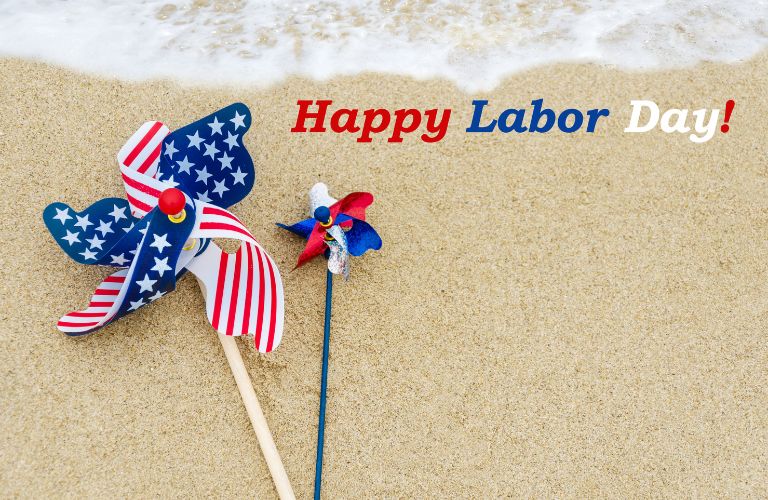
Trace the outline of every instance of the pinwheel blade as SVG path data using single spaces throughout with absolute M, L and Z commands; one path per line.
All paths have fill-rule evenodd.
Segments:
M 71 312 L 61 317 L 56 327 L 69 336 L 78 336 L 90 333 L 100 328 L 111 321 L 120 302 L 121 294 L 124 294 L 125 282 L 129 269 L 121 269 L 104 279 L 94 292 L 87 308 L 83 310 Z
M 172 223 L 167 216 L 156 209 L 140 221 L 146 227 L 143 235 L 137 227 L 133 230 L 142 237 L 134 250 L 122 253 L 131 257 L 129 269 L 122 269 L 106 278 L 95 291 L 87 308 L 67 314 L 58 323 L 58 329 L 69 335 L 82 335 L 93 332 L 106 325 L 156 300 L 175 289 L 177 277 L 185 271 L 185 267 L 199 249 L 199 242 L 184 249 L 189 235 L 195 224 L 194 208 L 188 205 L 191 215 L 179 223 Z
M 252 159 L 243 142 L 243 137 L 251 125 L 251 115 L 247 106 L 241 103 L 234 103 L 208 116 L 174 131 L 164 139 L 157 178 L 175 184 L 189 195 L 202 201 L 214 203 L 222 208 L 226 208 L 242 200 L 252 189 L 255 179 L 255 171 Z
M 281 339 L 284 319 L 283 286 L 277 266 L 271 258 L 258 244 L 244 241 L 235 254 L 229 254 L 223 251 L 215 243 L 210 242 L 205 250 L 186 266 L 197 278 L 206 302 L 206 315 L 210 323 L 217 332 L 231 336 L 253 335 L 255 346 L 259 352 L 266 353 L 277 347 Z
M 349 254 L 347 246 L 347 240 L 344 232 L 337 224 L 327 230 L 328 234 L 334 239 L 325 240 L 329 248 L 328 269 L 333 273 L 343 275 L 346 281 L 349 277 L 350 268 L 349 263 Z
M 367 250 L 379 250 L 382 246 L 382 242 L 381 238 L 372 226 L 365 221 L 351 217 L 352 222 L 351 227 L 345 233 L 347 244 L 347 248 L 350 254 L 355 257 L 363 255 Z
M 339 201 L 330 196 L 328 186 L 322 182 L 318 182 L 309 190 L 309 213 L 310 217 L 314 216 L 314 213 L 317 208 L 321 206 L 330 207 Z
M 169 128 L 160 122 L 151 121 L 143 124 L 128 140 L 118 153 L 117 157 L 123 176 L 126 192 L 131 208 L 131 213 L 140 218 L 149 212 L 154 205 L 150 204 L 140 196 L 141 190 L 136 188 L 137 181 L 127 174 L 135 172 L 153 179 L 157 173 L 163 140 L 170 132 Z
M 141 235 L 131 233 L 137 221 L 129 212 L 127 201 L 117 198 L 105 198 L 93 204 L 81 212 L 77 212 L 64 203 L 58 202 L 50 204 L 43 212 L 43 219 L 51 235 L 65 253 L 78 263 L 111 265 L 110 259 L 106 258 L 118 243 L 129 235 L 133 243 L 131 249 L 135 248 Z

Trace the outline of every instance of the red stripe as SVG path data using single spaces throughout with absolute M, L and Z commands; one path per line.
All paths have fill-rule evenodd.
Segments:
M 255 240 L 252 234 L 248 231 L 240 227 L 225 223 L 202 222 L 200 225 L 201 230 L 205 229 L 209 229 L 216 230 L 216 229 L 233 231 L 247 236 L 252 239 Z
M 222 253 L 221 256 L 218 275 L 216 294 L 214 302 L 214 310 L 211 323 L 214 328 L 219 331 L 218 327 L 221 313 L 221 305 L 226 274 L 228 255 L 227 253 Z
M 235 216 L 229 212 L 225 210 L 221 209 L 217 207 L 207 205 L 203 207 L 203 214 L 219 215 L 234 220 L 242 225 L 242 222 Z
M 226 334 L 231 336 L 233 333 L 234 322 L 237 310 L 237 302 L 239 293 L 239 289 L 241 266 L 242 246 L 235 255 L 235 262 L 234 275 L 232 287 L 233 292 L 230 297 L 229 312 L 228 322 Z
M 160 191 L 150 186 L 132 178 L 127 175 L 123 172 L 122 176 L 125 183 L 126 184 L 141 192 L 148 194 L 154 197 L 159 197 L 161 193 Z
M 162 144 L 162 140 L 137 170 L 140 173 L 144 174 L 147 170 L 154 162 L 160 154 Z
M 121 283 L 125 281 L 125 276 L 109 276 L 103 281 L 106 283 L 108 282 Z
M 245 300 L 245 308 L 243 318 L 242 332 L 245 334 L 249 332 L 249 322 L 251 310 L 253 279 L 253 257 L 250 243 L 246 244 L 248 260 L 247 267 L 247 284 Z
M 107 314 L 106 312 L 72 312 L 68 314 L 65 316 L 74 317 L 99 317 L 103 316 Z
M 270 326 L 268 339 L 267 343 L 266 352 L 271 352 L 273 346 L 276 321 L 276 289 L 275 274 L 271 260 L 267 255 L 267 260 L 269 268 L 270 276 L 271 309 L 270 314 Z
M 95 326 L 99 324 L 99 322 L 85 323 L 74 323 L 62 321 L 58 321 L 58 326 L 67 327 L 88 327 Z
M 124 160 L 124 165 L 130 166 L 135 159 L 141 152 L 143 149 L 156 133 L 162 126 L 161 122 L 156 122 L 150 129 L 147 133 L 139 142 Z
M 263 264 L 261 258 L 261 252 L 259 247 L 255 247 L 256 253 L 256 257 L 259 263 L 259 300 L 257 312 L 257 321 L 254 341 L 256 349 L 259 349 L 262 330 L 263 318 L 264 294 L 264 285 Z
M 120 290 L 101 289 L 97 289 L 94 293 L 94 295 L 118 295 L 120 291 Z
M 126 193 L 126 197 L 129 202 L 135 207 L 140 210 L 146 213 L 150 212 L 153 208 L 151 206 L 131 196 L 130 194 Z
M 110 307 L 115 303 L 113 302 L 92 302 L 94 301 L 90 302 L 89 307 Z

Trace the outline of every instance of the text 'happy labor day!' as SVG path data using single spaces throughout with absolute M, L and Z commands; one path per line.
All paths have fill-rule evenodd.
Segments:
M 385 138 L 388 143 L 400 143 L 411 134 L 426 143 L 436 143 L 444 138 L 448 130 L 452 110 L 403 108 L 392 111 L 382 108 L 373 108 L 362 110 L 355 108 L 332 108 L 334 100 L 297 100 L 298 112 L 295 124 L 291 131 L 295 133 L 318 133 L 330 131 L 339 134 L 349 134 L 361 143 L 371 143 L 374 136 Z M 529 134 L 558 132 L 571 134 L 577 132 L 594 133 L 604 127 L 611 114 L 608 108 L 596 108 L 583 111 L 575 108 L 569 108 L 559 111 L 546 107 L 542 99 L 531 100 L 530 107 L 506 109 L 499 114 L 488 112 L 489 100 L 472 100 L 473 107 L 469 126 L 463 130 L 467 133 L 504 133 Z M 675 108 L 663 110 L 652 100 L 630 100 L 631 115 L 624 133 L 645 133 L 657 128 L 666 133 L 678 133 L 695 143 L 705 143 L 714 137 L 716 132 L 727 133 L 730 129 L 729 123 L 735 104 L 734 100 L 728 100 L 725 104 L 722 123 L 720 119 L 720 109 L 704 108 L 694 110 Z

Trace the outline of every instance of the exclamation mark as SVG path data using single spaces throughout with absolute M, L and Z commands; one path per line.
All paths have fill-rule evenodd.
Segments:
M 729 131 L 729 126 L 728 124 L 732 113 L 735 106 L 735 100 L 727 100 L 726 105 L 723 125 L 721 127 L 721 132 L 726 133 Z

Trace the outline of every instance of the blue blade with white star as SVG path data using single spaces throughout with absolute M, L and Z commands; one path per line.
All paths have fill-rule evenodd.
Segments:
M 60 330 L 70 336 L 79 336 L 91 333 L 123 317 L 156 300 L 175 289 L 177 279 L 186 272 L 186 267 L 194 256 L 201 250 L 202 241 L 194 240 L 186 245 L 191 232 L 195 225 L 195 213 L 193 204 L 187 204 L 189 216 L 176 223 L 156 208 L 143 218 L 145 232 L 138 231 L 138 226 L 131 231 L 142 235 L 128 268 L 119 270 L 106 278 L 95 290 L 87 307 L 82 310 L 73 311 L 61 317 L 57 325 Z
M 43 212 L 43 220 L 54 239 L 66 254 L 78 263 L 87 264 L 110 264 L 105 257 L 123 238 L 127 237 L 138 220 L 131 215 L 129 205 L 125 199 L 113 198 L 105 198 L 93 204 L 81 212 L 77 212 L 65 203 L 58 202 L 50 204 Z M 139 239 L 134 236 L 127 239 L 132 240 L 134 248 Z
M 130 273 L 122 303 L 113 318 L 117 319 L 134 311 L 143 306 L 153 302 L 167 293 L 175 289 L 177 279 L 186 271 L 185 266 L 198 251 L 201 241 L 196 241 L 184 249 L 190 234 L 195 225 L 195 207 L 187 203 L 185 209 L 187 216 L 178 223 L 173 222 L 156 207 L 144 218 L 149 220 L 146 232 L 138 248 Z
M 250 192 L 255 180 L 255 171 L 252 159 L 243 142 L 243 136 L 251 127 L 251 115 L 247 106 L 241 103 L 234 103 L 200 120 L 174 131 L 163 140 L 162 153 L 156 178 L 176 186 L 191 197 L 226 208 L 240 201 Z

